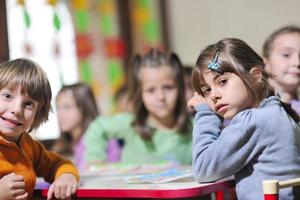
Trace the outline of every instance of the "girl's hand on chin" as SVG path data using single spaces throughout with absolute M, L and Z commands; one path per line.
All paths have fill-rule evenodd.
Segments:
M 196 92 L 194 92 L 194 94 L 192 98 L 190 98 L 190 99 L 187 103 L 188 108 L 192 109 L 194 110 L 197 106 L 201 104 L 206 103 L 206 102 L 205 98 L 198 93 Z

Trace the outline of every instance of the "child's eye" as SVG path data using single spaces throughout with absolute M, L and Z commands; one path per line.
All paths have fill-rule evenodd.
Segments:
M 283 54 L 281 55 L 285 58 L 289 58 L 290 56 L 290 54 Z
M 210 88 L 202 88 L 201 90 L 204 96 L 207 96 L 211 90 Z
M 165 88 L 164 89 L 168 90 L 172 90 L 176 87 L 172 85 L 167 85 L 163 87 Z
M 27 101 L 26 103 L 25 101 L 25 106 L 31 109 L 35 108 L 36 107 L 36 103 L 33 101 Z
M 219 86 L 220 84 L 221 86 L 226 84 L 227 80 L 228 79 L 220 79 L 218 82 Z
M 149 93 L 153 93 L 154 92 L 154 88 L 149 88 L 145 90 L 147 91 L 145 92 Z
M 287 58 L 291 55 L 288 54 L 284 54 L 283 56 Z
M 2 96 L 7 99 L 13 98 L 12 97 L 12 95 L 8 93 L 3 93 Z

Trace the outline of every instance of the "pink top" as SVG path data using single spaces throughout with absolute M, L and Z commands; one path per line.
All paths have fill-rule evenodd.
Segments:
M 106 152 L 107 152 L 106 162 L 117 162 L 119 161 L 121 157 L 122 149 L 121 145 L 119 143 L 118 139 L 110 139 L 107 144 Z M 76 166 L 77 166 L 79 170 L 83 170 L 86 168 L 84 160 L 85 145 L 84 144 L 82 136 L 78 143 L 74 146 L 74 162 Z

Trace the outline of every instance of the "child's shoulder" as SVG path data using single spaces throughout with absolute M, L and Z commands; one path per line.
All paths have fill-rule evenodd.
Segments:
M 20 144 L 25 143 L 23 144 L 27 144 L 31 143 L 30 144 L 38 142 L 40 142 L 35 138 L 34 133 L 27 133 L 25 132 L 21 134 L 19 141 Z
M 261 102 L 259 106 L 255 108 L 247 109 L 237 114 L 234 118 L 236 118 L 240 120 L 252 122 L 251 121 L 257 122 L 258 121 L 262 122 L 267 121 L 268 121 L 277 117 L 281 111 L 281 105 L 279 97 L 273 96 L 270 97 L 265 99 Z
M 22 133 L 21 138 L 20 136 L 19 144 L 23 151 L 26 151 L 26 153 L 29 157 L 33 159 L 34 158 L 38 157 L 37 155 L 37 151 L 39 154 L 40 152 L 46 150 L 42 144 L 41 141 L 40 141 L 34 136 L 34 132 L 33 134 L 29 133 Z

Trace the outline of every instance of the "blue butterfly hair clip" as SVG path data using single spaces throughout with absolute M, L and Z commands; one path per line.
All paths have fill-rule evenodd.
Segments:
M 220 52 L 220 50 L 217 50 L 212 60 L 208 66 L 208 69 L 216 71 L 218 71 L 218 70 L 220 66 L 219 62 L 218 64 L 218 59 Z

